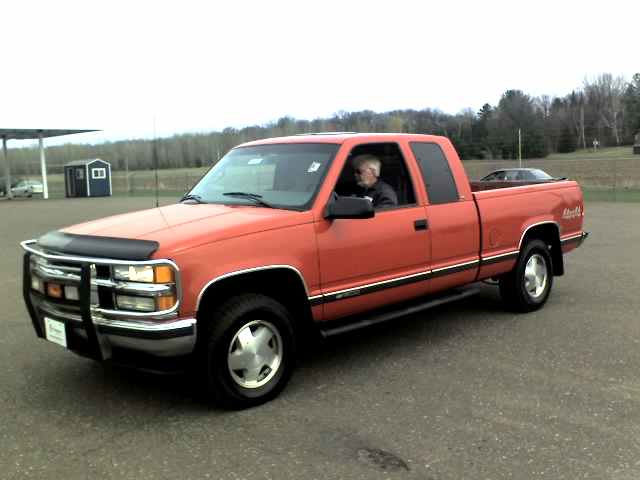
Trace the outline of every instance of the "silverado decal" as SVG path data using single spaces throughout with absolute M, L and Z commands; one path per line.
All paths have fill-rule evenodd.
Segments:
M 582 215 L 581 207 L 579 206 L 578 206 L 573 209 L 565 208 L 563 212 L 562 219 L 567 220 L 571 220 L 576 218 L 580 218 Z

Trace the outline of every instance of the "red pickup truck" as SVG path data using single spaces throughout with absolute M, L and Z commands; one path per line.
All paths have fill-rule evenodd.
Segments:
M 531 183 L 469 182 L 460 159 L 448 139 L 429 135 L 329 133 L 269 139 L 246 143 L 229 151 L 178 204 L 88 222 L 45 234 L 37 240 L 24 241 L 24 299 L 37 335 L 87 357 L 150 369 L 168 368 L 187 361 L 196 368 L 212 399 L 236 408 L 256 405 L 277 396 L 289 379 L 301 344 L 316 335 L 330 336 L 469 296 L 479 290 L 471 284 L 488 279 L 497 280 L 503 300 L 514 310 L 525 312 L 540 308 L 548 299 L 554 277 L 564 275 L 563 254 L 579 246 L 588 235 L 582 230 L 584 212 L 582 192 L 576 181 L 558 180 Z M 375 190 L 383 184 L 388 203 L 375 205 Z M 375 182 L 363 196 L 365 175 Z

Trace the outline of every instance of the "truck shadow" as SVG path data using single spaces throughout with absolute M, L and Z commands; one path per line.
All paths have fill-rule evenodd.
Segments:
M 488 326 L 504 322 L 518 320 L 516 315 L 504 309 L 497 288 L 489 286 L 483 286 L 479 294 L 457 302 L 436 307 L 423 312 L 402 317 L 383 323 L 332 337 L 321 342 L 301 359 L 300 366 L 311 366 L 318 368 L 354 358 L 360 358 L 380 354 L 392 354 L 395 349 L 409 350 L 426 344 L 435 348 L 446 342 L 455 341 L 457 337 L 468 336 L 475 331 L 484 329 Z
M 464 300 L 353 332 L 343 334 L 318 343 L 303 353 L 298 363 L 298 372 L 280 397 L 297 396 L 321 383 L 346 380 L 351 372 L 369 368 L 381 358 L 403 362 L 412 351 L 425 348 L 436 350 L 497 324 L 518 321 L 518 317 L 504 310 L 495 287 L 484 287 L 478 295 Z M 57 370 L 51 375 L 44 368 L 39 374 L 43 383 L 37 394 L 30 395 L 29 402 L 34 408 L 73 409 L 76 414 L 96 416 L 104 421 L 119 421 L 123 408 L 147 418 L 170 408 L 185 415 L 193 414 L 197 415 L 228 411 L 209 404 L 202 394 L 195 376 L 189 373 L 174 375 L 159 375 L 115 366 L 103 365 L 76 356 L 64 360 L 65 371 Z M 50 390 L 56 393 L 52 395 L 45 393 Z M 270 404 L 277 405 L 278 399 Z

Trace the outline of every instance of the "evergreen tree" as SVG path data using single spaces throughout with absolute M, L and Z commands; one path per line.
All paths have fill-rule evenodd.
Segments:
M 636 73 L 631 81 L 628 85 L 623 98 L 623 103 L 625 111 L 624 124 L 625 137 L 627 137 L 633 140 L 634 136 L 640 133 L 640 73 Z
M 569 153 L 574 152 L 577 148 L 577 143 L 576 139 L 571 130 L 567 125 L 563 129 L 558 141 L 557 151 L 560 153 Z

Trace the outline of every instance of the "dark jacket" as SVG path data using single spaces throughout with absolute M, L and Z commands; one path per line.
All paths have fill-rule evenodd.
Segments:
M 362 189 L 358 194 L 359 197 L 368 198 L 372 201 L 374 208 L 389 206 L 394 206 L 398 204 L 397 195 L 391 186 L 382 180 L 378 180 L 374 185 L 366 189 Z

